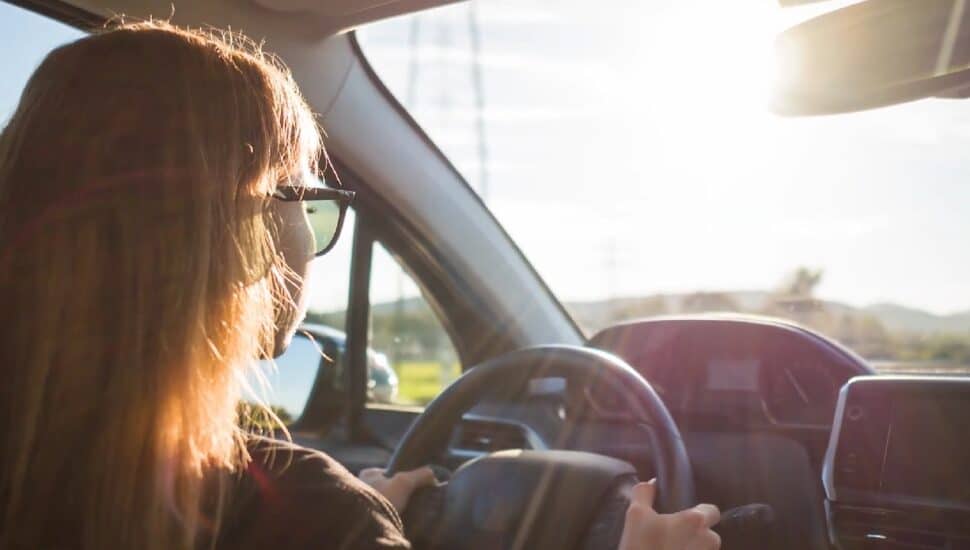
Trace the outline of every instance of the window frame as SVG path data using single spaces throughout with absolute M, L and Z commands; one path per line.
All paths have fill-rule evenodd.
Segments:
M 88 33 L 103 27 L 107 23 L 107 19 L 61 0 L 0 0 L 6 3 L 41 16 L 46 17 Z
M 435 264 L 422 262 L 434 261 L 434 257 L 427 253 L 428 244 L 417 242 L 413 232 L 389 204 L 367 188 L 358 176 L 336 158 L 330 157 L 346 188 L 358 193 L 353 208 L 355 215 L 349 286 L 344 331 L 347 335 L 344 361 L 345 391 L 340 409 L 346 412 L 348 436 L 352 441 L 371 441 L 369 431 L 364 422 L 365 410 L 375 405 L 367 401 L 367 350 L 370 338 L 370 291 L 374 246 L 379 243 L 412 279 L 445 331 L 455 351 L 463 370 L 472 364 L 469 360 L 468 338 L 462 338 L 462 334 L 469 335 L 460 318 L 456 324 L 454 314 L 464 308 L 448 307 L 457 303 L 445 290 L 447 286 L 435 273 Z M 339 413 L 332 404 L 336 391 L 315 385 L 308 398 L 307 409 L 321 414 L 304 415 L 297 429 L 320 430 L 332 425 Z M 382 404 L 378 406 L 414 410 L 415 406 Z M 437 269 L 445 268 L 444 264 L 437 264 Z M 470 297 L 473 293 L 465 292 L 464 297 Z
M 368 188 L 359 177 L 336 157 L 331 156 L 330 161 L 340 177 L 344 187 L 357 193 L 353 206 L 354 224 L 351 232 L 342 238 L 353 238 L 345 323 L 342 329 L 347 337 L 343 360 L 344 392 L 320 383 L 315 383 L 308 398 L 304 413 L 291 427 L 295 430 L 325 432 L 345 415 L 349 440 L 365 442 L 373 440 L 364 422 L 364 412 L 374 405 L 367 400 L 367 350 L 370 338 L 370 290 L 374 244 L 380 244 L 412 279 L 448 336 L 463 370 L 474 364 L 470 361 L 487 349 L 480 345 L 475 349 L 470 349 L 471 337 L 496 320 L 481 315 L 488 310 L 479 307 L 473 293 L 467 287 L 453 288 L 443 276 L 449 272 L 446 262 L 429 250 L 431 246 L 418 240 L 414 228 L 395 211 L 390 204 Z M 416 406 L 379 404 L 375 406 L 414 410 Z

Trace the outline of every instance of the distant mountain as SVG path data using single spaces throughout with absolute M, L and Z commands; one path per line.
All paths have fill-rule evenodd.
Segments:
M 371 305 L 371 314 L 376 318 L 390 318 L 398 314 L 404 315 L 413 318 L 424 318 L 433 319 L 434 315 L 427 303 L 422 297 L 407 297 L 403 299 L 376 303 Z M 328 311 L 311 310 L 307 316 L 306 321 L 310 323 L 318 323 L 335 327 L 344 327 L 346 311 L 341 309 Z
M 699 309 L 689 307 L 689 302 L 696 299 L 698 295 L 705 295 L 710 307 L 702 307 L 700 311 L 736 311 L 750 313 L 760 313 L 769 304 L 772 294 L 765 291 L 723 291 L 702 293 L 673 293 L 657 294 L 641 297 L 626 297 L 597 301 L 565 303 L 566 308 L 582 326 L 593 332 L 614 323 L 619 319 L 664 314 L 676 314 Z M 889 330 L 917 333 L 947 332 L 970 333 L 970 311 L 946 315 L 940 315 L 891 303 L 882 303 L 860 308 L 836 301 L 818 300 L 818 305 L 829 311 L 844 314 L 869 315 L 878 320 Z
M 970 332 L 970 311 L 961 312 L 953 314 L 940 316 L 921 310 L 890 303 L 880 303 L 863 308 L 863 311 L 877 317 L 888 329 L 922 333 L 939 332 Z
M 383 315 L 392 314 L 396 312 L 409 313 L 413 313 L 422 312 L 430 309 L 425 300 L 421 296 L 405 297 L 401 300 L 395 300 L 376 303 L 371 305 L 371 312 L 375 315 Z
M 689 310 L 688 303 L 698 293 L 663 293 L 639 297 L 627 297 L 585 302 L 567 302 L 565 306 L 572 316 L 586 329 L 595 331 L 614 323 L 619 319 L 665 314 L 676 314 Z M 819 304 L 829 311 L 844 314 L 870 315 L 878 320 L 889 330 L 916 333 L 952 332 L 957 333 L 970 333 L 970 310 L 948 315 L 938 315 L 922 310 L 891 303 L 880 303 L 860 308 L 836 301 L 819 300 Z M 751 313 L 763 312 L 773 294 L 765 291 L 725 291 L 721 292 L 702 293 L 711 296 L 717 296 L 719 301 L 712 302 L 710 310 L 729 311 L 733 310 Z M 393 301 L 374 304 L 371 309 L 373 314 L 379 316 L 389 315 L 399 312 L 412 315 L 430 314 L 430 309 L 421 297 L 409 297 L 399 302 Z

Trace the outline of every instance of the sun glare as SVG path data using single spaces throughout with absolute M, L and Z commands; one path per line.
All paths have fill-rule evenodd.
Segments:
M 736 182 L 731 180 L 749 173 L 743 165 L 753 162 L 769 165 L 774 157 L 773 116 L 767 109 L 775 75 L 774 38 L 779 26 L 776 7 L 768 3 L 704 3 L 704 10 L 698 10 L 696 3 L 677 4 L 662 12 L 644 10 L 643 28 L 635 55 L 629 56 L 640 66 L 626 73 L 632 93 L 626 108 L 637 115 L 628 119 L 636 148 L 651 158 L 642 182 L 674 182 L 696 188 L 711 188 L 713 181 L 719 186 L 752 185 L 752 181 Z M 703 226 L 694 226 L 688 231 L 703 231 Z
M 720 106 L 752 107 L 762 104 L 772 82 L 775 66 L 773 59 L 773 42 L 777 27 L 774 7 L 760 3 L 708 3 L 701 11 L 685 2 L 659 14 L 654 12 L 644 16 L 644 32 L 637 47 L 638 55 L 631 58 L 644 60 L 641 70 L 629 73 L 642 86 L 657 86 L 666 91 L 677 109 L 721 110 Z M 683 21 L 690 21 L 690 28 L 685 28 Z

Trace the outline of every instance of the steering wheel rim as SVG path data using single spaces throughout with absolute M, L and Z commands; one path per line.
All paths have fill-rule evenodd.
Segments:
M 470 369 L 436 397 L 410 427 L 395 450 L 388 464 L 387 475 L 425 465 L 447 447 L 448 438 L 463 414 L 477 404 L 482 396 L 500 386 L 504 389 L 519 391 L 526 389 L 529 380 L 548 377 L 563 377 L 570 383 L 581 383 L 585 388 L 595 384 L 607 384 L 625 401 L 624 405 L 644 427 L 650 444 L 657 481 L 656 509 L 663 513 L 678 512 L 696 504 L 692 469 L 681 435 L 668 410 L 650 384 L 630 366 L 617 357 L 602 351 L 575 346 L 552 345 L 527 348 L 499 356 Z

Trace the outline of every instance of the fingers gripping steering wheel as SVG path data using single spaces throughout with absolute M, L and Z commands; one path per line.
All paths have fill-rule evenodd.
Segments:
M 598 454 L 572 451 L 501 451 L 472 460 L 458 469 L 447 484 L 415 494 L 405 513 L 405 522 L 416 548 L 576 548 L 580 539 L 601 548 L 616 548 L 625 508 L 621 489 L 635 481 L 635 470 L 627 463 Z M 388 475 L 430 463 L 446 449 L 452 431 L 462 418 L 482 397 L 498 389 L 504 392 L 525 392 L 531 379 L 562 377 L 570 387 L 593 388 L 606 385 L 644 429 L 651 452 L 657 480 L 657 511 L 671 513 L 695 505 L 693 474 L 679 431 L 664 404 L 647 381 L 621 359 L 601 351 L 571 346 L 543 346 L 511 352 L 470 369 L 430 403 L 401 440 L 388 465 Z

